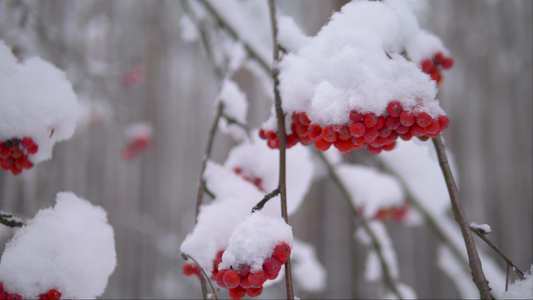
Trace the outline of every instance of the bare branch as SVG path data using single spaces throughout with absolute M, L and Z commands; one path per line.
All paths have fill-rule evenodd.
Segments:
M 325 165 L 329 174 L 343 195 L 345 199 L 351 208 L 357 223 L 360 224 L 371 239 L 372 245 L 380 261 L 383 273 L 385 278 L 385 282 L 390 289 L 396 296 L 399 299 L 403 299 L 396 282 L 394 278 L 392 277 L 391 272 L 382 252 L 382 247 L 377 237 L 369 226 L 366 219 L 353 204 L 352 197 L 329 161 L 324 155 L 323 153 L 317 151 L 316 153 Z
M 252 208 L 252 213 L 256 212 L 257 210 L 261 210 L 268 200 L 280 194 L 279 188 L 277 188 L 270 193 L 265 195 L 263 199 L 257 204 Z
M 490 292 L 490 288 L 483 272 L 482 266 L 476 246 L 470 231 L 470 227 L 459 199 L 459 194 L 447 157 L 444 144 L 440 136 L 440 135 L 432 139 L 432 140 L 436 150 L 440 166 L 443 173 L 450 197 L 452 209 L 455 218 L 460 227 L 467 250 L 469 261 L 469 265 L 472 272 L 473 280 L 479 291 L 481 299 L 494 299 Z
M 209 279 L 209 277 L 201 266 L 196 260 L 189 255 L 185 254 L 186 253 L 181 253 L 181 255 L 185 260 L 190 259 L 197 265 L 200 271 L 203 276 L 201 276 L 201 283 L 203 280 L 204 284 L 204 287 L 202 288 L 205 288 L 205 281 L 209 282 L 209 284 L 213 292 L 213 295 L 215 299 L 218 299 L 216 293 L 216 291 L 211 282 Z M 207 299 L 207 291 L 205 291 L 205 295 L 204 299 Z
M 478 236 L 489 246 L 497 253 L 498 253 L 507 264 L 509 270 L 509 267 L 513 267 L 513 269 L 518 276 L 519 276 L 522 281 L 524 278 L 523 272 L 502 252 L 499 248 L 486 237 L 486 233 L 479 228 L 474 227 L 470 225 L 470 230 L 476 234 Z

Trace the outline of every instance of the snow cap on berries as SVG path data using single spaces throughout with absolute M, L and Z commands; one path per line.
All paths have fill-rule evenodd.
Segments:
M 225 269 L 236 268 L 242 264 L 250 265 L 252 273 L 262 269 L 264 261 L 271 256 L 276 245 L 284 242 L 292 247 L 293 241 L 292 228 L 280 217 L 274 217 L 266 215 L 258 211 L 249 216 L 241 223 L 237 225 L 230 238 L 228 247 L 224 253 L 222 259 L 219 269 Z
M 388 1 L 387 3 L 375 2 L 351 2 L 345 5 L 340 12 L 333 15 L 330 22 L 314 37 L 295 52 L 289 53 L 280 63 L 280 92 L 283 99 L 283 109 L 288 112 L 306 112 L 311 121 L 321 126 L 349 123 L 349 111 L 354 108 L 364 113 L 370 112 L 380 115 L 384 113 L 389 102 L 398 98 L 405 110 L 413 110 L 417 104 L 417 110 L 424 111 L 434 117 L 445 114 L 436 101 L 436 85 L 416 64 L 405 59 L 400 53 L 408 41 L 415 52 L 421 44 L 412 42 L 422 32 L 418 26 L 418 22 L 406 3 L 398 1 Z
M 16 232 L 14 236 L 7 244 L 0 261 L 0 280 L 4 285 L 4 289 L 11 293 L 16 293 L 27 299 L 38 299 L 39 295 L 53 289 L 62 293 L 62 297 L 67 299 L 82 298 L 94 298 L 102 295 L 107 284 L 108 280 L 116 265 L 116 257 L 113 228 L 107 222 L 106 212 L 100 206 L 94 206 L 87 201 L 79 198 L 71 192 L 62 192 L 57 194 L 56 206 L 41 210 L 23 227 Z
M 70 83 L 63 72 L 51 64 L 37 57 L 30 58 L 19 64 L 11 51 L 1 40 L 0 42 L 0 142 L 13 138 L 31 137 L 39 147 L 39 152 L 30 156 L 31 162 L 36 163 L 51 158 L 53 146 L 55 142 L 68 139 L 73 135 L 78 117 L 78 101 Z

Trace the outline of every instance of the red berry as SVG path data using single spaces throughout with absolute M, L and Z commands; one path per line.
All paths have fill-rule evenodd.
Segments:
M 199 269 L 197 265 L 195 264 L 190 263 L 186 263 L 183 267 L 183 271 L 184 275 L 189 276 L 191 276 L 195 274 L 199 274 Z
M 358 122 L 362 120 L 363 116 L 363 114 L 359 112 L 355 111 L 357 110 L 352 110 L 350 113 L 350 120 L 352 120 L 354 122 Z
M 410 133 L 414 136 L 418 137 L 426 135 L 426 130 L 418 125 L 419 124 L 414 124 L 410 129 Z
M 394 149 L 396 145 L 396 142 L 392 142 L 392 143 L 384 145 L 382 148 L 382 149 L 386 151 L 390 151 Z
M 428 134 L 438 134 L 440 131 L 440 127 L 438 119 L 434 119 L 430 125 L 424 128 Z
M 343 140 L 347 140 L 351 138 L 351 136 L 350 131 L 348 126 L 344 125 L 345 126 L 341 126 L 338 131 L 338 139 Z
M 377 148 L 372 146 L 367 146 L 367 150 L 370 154 L 375 155 L 379 155 L 377 154 L 381 153 L 382 149 L 381 148 Z
M 421 141 L 426 141 L 430 138 L 429 137 L 424 135 L 425 136 L 418 136 L 417 138 Z
M 431 79 L 436 81 L 437 84 L 440 84 L 442 80 L 442 76 L 440 72 L 438 71 L 430 74 Z
M 30 147 L 27 149 L 30 154 L 34 154 L 38 152 L 39 146 L 36 144 L 34 144 L 34 145 Z
M 252 288 L 253 287 L 257 287 L 255 288 L 262 286 L 263 284 L 267 279 L 263 270 L 259 270 L 259 271 L 254 273 L 250 273 L 248 276 L 248 280 Z
M 399 134 L 404 134 L 408 132 L 409 132 L 410 127 L 405 126 L 400 124 L 398 127 L 397 129 L 396 127 L 396 132 Z
M 425 73 L 429 73 L 429 72 L 434 66 L 433 61 L 429 59 L 426 59 L 421 62 L 422 71 Z
M 454 61 L 451 57 L 446 57 L 442 59 L 441 64 L 443 69 L 447 70 L 453 67 Z
M 348 152 L 353 149 L 353 144 L 351 140 L 352 139 L 346 140 L 340 140 L 340 139 L 333 143 L 333 144 L 341 153 L 345 153 Z
M 265 134 L 267 139 L 272 140 L 276 138 L 277 138 L 277 136 L 275 132 L 271 130 L 268 131 L 267 130 Z
M 353 137 L 359 137 L 364 136 L 365 132 L 366 132 L 366 128 L 363 123 L 359 122 L 355 122 L 351 124 L 349 128 L 350 132 Z
M 442 115 L 438 117 L 438 119 L 441 130 L 442 131 L 448 128 L 450 121 L 448 117 Z
M 375 126 L 378 121 L 378 120 L 377 116 L 373 113 L 368 113 L 363 116 L 363 124 L 368 128 Z
M 269 139 L 267 142 L 268 147 L 270 147 L 272 149 L 278 149 L 279 147 L 279 139 L 277 137 L 274 139 Z
M 382 128 L 384 125 L 384 118 L 383 116 L 379 116 L 377 119 L 376 125 L 373 127 L 376 127 L 378 129 Z
M 436 65 L 442 64 L 441 63 L 444 58 L 444 55 L 440 52 L 439 52 L 435 54 L 433 58 L 433 63 Z
M 280 270 L 282 265 L 280 261 L 274 257 L 270 257 L 265 260 L 263 264 L 263 269 L 265 273 L 270 274 L 278 274 Z
M 356 146 L 360 146 L 365 143 L 364 137 L 352 137 L 352 140 L 351 138 L 353 145 L 354 143 L 354 149 L 359 148 Z
M 300 124 L 296 124 L 295 130 L 296 134 L 300 137 L 308 136 L 309 134 L 308 130 L 308 126 Z
M 52 300 L 56 300 L 60 299 L 60 298 L 62 294 L 55 289 L 53 289 L 48 292 L 48 299 Z
M 400 138 L 403 140 L 408 141 L 414 136 L 412 134 L 409 130 L 409 132 L 402 134 L 400 134 Z
M 246 290 L 243 288 L 239 286 L 232 288 L 229 290 L 229 295 L 232 299 L 236 300 L 241 299 L 246 295 Z
M 338 133 L 334 130 L 332 126 L 327 126 L 323 128 L 320 137 L 326 141 L 332 143 L 336 141 L 338 137 Z
M 386 109 L 390 117 L 399 117 L 403 109 L 401 103 L 398 101 L 393 101 L 389 103 Z
M 267 139 L 266 132 L 262 127 L 259 131 L 259 137 L 262 139 Z
M 291 253 L 291 249 L 289 245 L 287 243 L 283 242 L 281 242 L 281 243 L 275 246 L 273 254 L 274 257 L 281 261 L 285 261 L 286 260 L 290 257 Z
M 299 140 L 297 135 L 294 133 L 289 135 L 288 135 L 286 139 L 286 148 L 290 148 L 295 145 L 297 144 L 298 140 Z
M 400 115 L 400 121 L 401 125 L 408 127 L 412 126 L 415 123 L 416 119 L 415 115 L 412 113 L 408 111 L 402 111 Z
M 241 277 L 247 277 L 249 275 L 250 271 L 250 266 L 248 265 L 244 265 L 240 267 L 238 272 Z
M 364 140 L 367 142 L 371 142 L 371 141 L 375 140 L 378 135 L 378 129 L 375 127 L 370 127 L 372 128 L 367 128 L 366 132 L 364 136 Z
M 226 286 L 223 280 L 223 277 L 226 271 L 227 270 L 223 269 L 221 271 L 220 269 L 215 278 L 215 280 L 218 286 L 223 287 L 221 288 L 226 288 Z
M 273 280 L 277 278 L 279 274 L 280 273 L 275 274 L 271 274 L 265 273 L 266 278 L 269 280 Z
M 309 136 L 313 139 L 315 139 L 321 135 L 322 129 L 319 125 L 315 124 L 310 124 L 308 128 Z
M 421 127 L 425 127 L 429 126 L 432 122 L 432 118 L 431 117 L 428 113 L 424 112 L 420 112 L 416 117 L 416 121 L 419 126 Z
M 258 288 L 248 288 L 246 291 L 249 297 L 255 297 L 259 296 L 262 292 L 263 291 L 263 287 L 262 286 Z
M 236 287 L 239 285 L 241 276 L 234 270 L 228 270 L 224 273 L 223 277 L 223 281 L 226 287 L 231 289 Z
M 248 276 L 244 277 L 241 276 L 240 284 L 239 285 L 245 289 L 247 289 L 251 287 L 250 282 L 249 284 Z
M 394 117 L 390 115 L 385 118 L 385 127 L 390 128 L 388 129 L 394 130 L 400 126 L 400 121 L 399 117 Z
M 324 151 L 328 150 L 331 146 L 332 143 L 325 141 L 323 138 L 319 137 L 315 139 L 314 142 L 316 149 L 321 150 L 319 151 Z
M 7 158 L 11 156 L 11 149 L 5 146 L 5 143 L 0 143 L 0 158 Z
M 300 113 L 299 118 L 300 119 L 298 119 L 301 124 L 306 126 L 310 125 L 311 122 L 310 121 L 305 112 L 301 112 L 303 113 Z
M 384 137 L 384 138 L 389 136 L 391 134 L 392 130 L 386 127 L 381 127 L 378 131 L 378 136 L 380 137 Z
M 312 138 L 308 136 L 303 136 L 305 137 L 300 137 L 300 143 L 304 145 L 308 145 L 312 144 L 313 140 Z

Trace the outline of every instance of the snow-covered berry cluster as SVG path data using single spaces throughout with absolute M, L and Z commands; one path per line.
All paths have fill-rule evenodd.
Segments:
M 437 85 L 441 83 L 442 79 L 441 69 L 446 70 L 452 68 L 454 62 L 452 58 L 444 55 L 442 52 L 437 52 L 431 59 L 429 58 L 422 60 L 420 64 L 422 68 L 422 71 L 430 76 L 432 80 L 436 81 Z
M 28 137 L 21 138 L 23 139 L 16 138 L 12 138 L 5 141 L 0 141 L 0 164 L 1 168 L 7 171 L 11 171 L 14 175 L 18 175 L 25 169 L 29 169 L 33 167 L 33 163 L 29 160 L 29 155 L 37 153 L 40 147 L 34 142 L 32 138 Z
M 141 154 L 145 152 L 152 142 L 152 134 L 153 130 L 150 124 L 144 122 L 140 122 L 131 125 L 127 128 L 125 133 L 126 137 L 126 144 L 121 153 L 121 157 L 123 161 L 129 162 L 140 156 Z
M 277 278 L 282 267 L 290 256 L 291 252 L 290 246 L 287 243 L 283 242 L 275 246 L 272 255 L 263 262 L 262 269 L 253 272 L 250 265 L 242 264 L 236 267 L 231 267 L 228 269 L 222 269 L 213 274 L 213 278 L 220 287 L 229 289 L 229 294 L 232 299 L 241 299 L 247 294 L 251 297 L 259 296 L 262 292 L 264 283 L 268 280 L 273 280 Z
M 233 167 L 234 174 L 235 173 L 240 176 L 245 180 L 251 183 L 259 189 L 260 191 L 265 192 L 265 190 L 262 186 L 262 178 L 258 176 L 255 176 L 251 174 L 249 174 L 244 170 L 242 168 L 236 167 L 234 169 Z
M 291 129 L 292 133 L 287 136 L 287 149 L 300 142 L 306 146 L 314 142 L 315 147 L 321 151 L 327 151 L 332 145 L 343 153 L 363 147 L 367 149 L 369 153 L 376 155 L 383 150 L 389 151 L 393 149 L 399 136 L 404 140 L 409 140 L 414 136 L 424 141 L 441 133 L 449 124 L 449 119 L 443 115 L 432 118 L 430 114 L 421 110 L 421 105 L 417 106 L 410 110 L 405 109 L 399 101 L 390 101 L 387 106 L 385 112 L 380 115 L 355 109 L 350 111 L 349 123 L 324 126 L 311 122 L 305 112 L 293 113 Z M 279 138 L 274 131 L 261 129 L 259 133 L 260 137 L 267 140 L 268 147 L 279 148 Z
M 24 299 L 21 295 L 14 293 L 10 293 L 5 290 L 4 289 L 3 284 L 4 283 L 0 282 L 0 300 L 15 300 Z M 52 289 L 47 292 L 39 295 L 39 300 L 56 300 L 61 299 L 62 292 L 61 294 L 57 289 Z

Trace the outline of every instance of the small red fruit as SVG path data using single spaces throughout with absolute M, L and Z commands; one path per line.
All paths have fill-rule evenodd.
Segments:
M 450 121 L 448 117 L 442 115 L 438 117 L 438 119 L 441 130 L 442 131 L 448 128 Z
M 332 143 L 325 141 L 323 138 L 319 137 L 317 138 L 316 138 L 314 142 L 316 149 L 320 150 L 321 151 L 326 151 L 330 148 Z
M 263 270 L 259 270 L 259 271 L 254 273 L 250 273 L 248 276 L 248 280 L 252 288 L 253 287 L 257 288 L 261 286 L 262 286 L 267 279 Z
M 363 116 L 363 124 L 368 128 L 375 126 L 377 124 L 378 120 L 377 116 L 373 113 L 368 113 Z
M 300 119 L 298 119 L 301 124 L 306 126 L 310 124 L 311 123 L 305 112 L 301 112 L 303 113 L 300 113 L 299 118 Z
M 353 109 L 350 113 L 350 120 L 352 120 L 354 122 L 358 122 L 362 120 L 363 116 L 363 114 L 354 110 Z
M 393 130 L 399 127 L 400 125 L 400 121 L 399 117 L 394 117 L 390 115 L 385 118 L 385 127 L 389 128 L 389 129 Z
M 274 257 L 281 261 L 285 261 L 289 258 L 291 254 L 291 250 L 290 246 L 286 243 L 285 242 L 281 242 L 281 243 L 275 246 L 273 254 Z
M 402 111 L 400 115 L 400 121 L 401 125 L 408 127 L 412 126 L 415 123 L 416 119 L 415 115 L 412 113 L 408 111 Z
M 266 259 L 263 264 L 263 269 L 265 273 L 270 274 L 278 274 L 280 270 L 282 265 L 280 261 L 274 257 L 269 257 L 271 258 Z
M 322 129 L 319 125 L 315 124 L 310 124 L 308 128 L 309 136 L 310 137 L 313 139 L 315 139 L 320 136 L 321 132 L 322 134 Z
M 441 60 L 441 62 L 442 68 L 446 70 L 452 68 L 454 63 L 454 60 L 450 57 L 446 57 Z
M 333 143 L 333 144 L 341 153 L 345 153 L 348 152 L 353 149 L 353 144 L 351 140 L 352 139 L 346 140 L 340 140 L 340 139 Z
M 241 278 L 237 271 L 233 270 L 228 270 L 224 273 L 223 277 L 223 281 L 226 287 L 231 289 L 236 287 L 239 286 L 240 280 Z
M 229 290 L 229 295 L 232 299 L 236 300 L 241 299 L 246 295 L 246 290 L 243 288 L 239 286 L 232 288 Z
M 336 141 L 338 137 L 338 133 L 334 130 L 332 126 L 327 126 L 323 128 L 320 137 L 326 141 L 332 143 Z
M 432 122 L 432 118 L 431 117 L 428 113 L 424 112 L 420 112 L 416 117 L 416 121 L 419 126 L 421 127 L 425 127 L 429 126 Z
M 258 288 L 248 288 L 246 291 L 249 297 L 255 297 L 259 296 L 262 292 L 263 291 L 263 287 L 262 286 Z
M 348 126 L 344 125 L 339 128 L 338 135 L 338 139 L 343 140 L 347 140 L 351 138 L 351 136 L 350 131 Z
M 355 122 L 351 124 L 349 128 L 350 132 L 353 137 L 359 137 L 364 136 L 365 132 L 366 132 L 366 128 L 363 123 L 359 122 Z
M 394 117 L 399 117 L 403 109 L 401 103 L 398 101 L 393 101 L 388 104 L 386 109 L 389 116 Z

